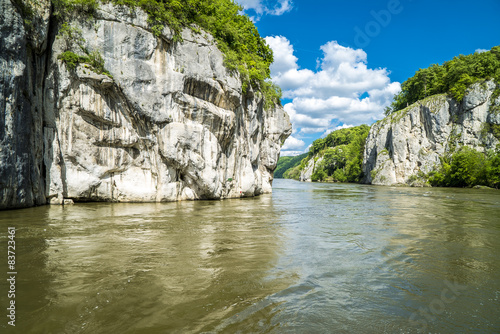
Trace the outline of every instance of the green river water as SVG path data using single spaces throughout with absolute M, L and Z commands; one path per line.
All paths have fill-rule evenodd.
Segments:
M 70 206 L 50 206 L 0 212 L 0 272 L 3 277 L 0 284 L 0 333 L 342 333 L 500 333 L 500 191 L 473 189 L 413 188 L 380 187 L 350 184 L 313 184 L 279 179 L 274 182 L 274 194 L 247 199 L 150 204 L 125 204 L 89 203 Z M 15 227 L 15 298 L 7 297 L 10 287 L 7 262 L 8 227 Z M 15 327 L 8 324 L 9 302 L 15 300 Z

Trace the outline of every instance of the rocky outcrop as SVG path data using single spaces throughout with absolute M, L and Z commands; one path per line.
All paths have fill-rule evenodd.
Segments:
M 190 199 L 212 199 L 260 195 L 270 191 L 281 145 L 291 132 L 290 120 L 280 105 L 265 109 L 261 92 L 250 90 L 243 94 L 240 79 L 223 66 L 223 57 L 210 34 L 185 29 L 182 34 L 183 42 L 174 42 L 171 31 L 166 27 L 158 38 L 148 29 L 147 16 L 142 10 L 103 4 L 92 18 L 75 17 L 68 22 L 81 39 L 85 51 L 101 55 L 109 75 L 96 73 L 84 63 L 72 68 L 57 58 L 71 47 L 78 54 L 76 44 L 61 33 L 61 26 L 41 9 L 31 35 L 36 40 L 28 40 L 20 9 L 7 0 L 0 0 L 2 7 L 0 61 L 2 67 L 0 101 L 0 208 L 24 207 L 46 203 L 62 203 L 68 199 L 75 201 L 170 201 Z
M 308 162 L 307 164 L 301 172 L 300 174 L 299 181 L 306 182 L 310 182 L 312 181 L 311 177 L 315 171 L 316 165 L 318 165 L 323 159 L 323 157 L 321 157 L 313 156 Z
M 15 208 L 36 205 L 45 203 L 45 196 L 43 182 L 43 156 L 42 115 L 41 103 L 43 96 L 41 88 L 43 83 L 43 65 L 45 61 L 45 56 L 48 28 L 48 20 L 50 16 L 50 3 L 46 1 L 32 1 L 36 9 L 31 15 L 31 21 L 37 26 L 28 31 L 25 26 L 22 7 L 7 0 L 0 0 L 0 208 Z
M 472 147 L 479 151 L 495 149 L 500 141 L 492 134 L 485 130 L 490 124 L 500 124 L 500 113 L 495 112 L 500 104 L 500 98 L 492 99 L 496 85 L 492 80 L 481 83 L 476 83 L 469 88 L 464 98 L 460 103 L 445 95 L 435 95 L 418 102 L 400 111 L 394 113 L 373 125 L 367 139 L 364 154 L 363 169 L 366 183 L 381 185 L 394 185 L 398 184 L 419 185 L 417 176 L 421 173 L 427 173 L 439 166 L 440 158 L 464 145 Z

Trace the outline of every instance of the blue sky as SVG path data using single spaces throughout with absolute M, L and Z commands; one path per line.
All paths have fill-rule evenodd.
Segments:
M 442 63 L 460 54 L 469 54 L 482 50 L 488 50 L 500 43 L 500 0 L 453 1 L 425 0 L 333 0 L 329 1 L 299 0 L 237 0 L 244 8 L 245 13 L 253 19 L 261 35 L 273 49 L 276 61 L 271 68 L 273 80 L 283 88 L 284 94 L 282 102 L 292 121 L 294 131 L 282 149 L 282 155 L 295 155 L 306 151 L 312 141 L 338 128 L 372 123 L 383 117 L 383 109 L 391 102 L 393 94 L 399 91 L 401 83 L 411 76 L 420 68 L 425 68 L 434 63 Z

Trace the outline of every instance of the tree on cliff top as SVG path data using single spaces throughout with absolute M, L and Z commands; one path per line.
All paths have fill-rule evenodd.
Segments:
M 472 84 L 481 80 L 492 79 L 500 84 L 500 46 L 495 46 L 490 51 L 468 55 L 461 55 L 446 62 L 442 65 L 434 64 L 425 69 L 419 69 L 414 76 L 408 79 L 403 83 L 401 92 L 396 95 L 390 109 L 386 110 L 386 114 L 403 109 L 408 106 L 428 96 L 444 93 L 448 93 L 458 101 L 462 100 L 468 87 Z

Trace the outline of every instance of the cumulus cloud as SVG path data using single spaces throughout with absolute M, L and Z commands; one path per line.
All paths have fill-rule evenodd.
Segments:
M 367 55 L 365 51 L 342 46 L 335 41 L 331 41 L 320 47 L 324 55 L 319 61 L 317 70 L 301 69 L 298 64 L 298 59 L 294 54 L 293 46 L 287 38 L 282 36 L 265 37 L 269 46 L 273 49 L 275 61 L 271 66 L 272 79 L 283 89 L 283 97 L 292 100 L 283 107 L 289 115 L 295 130 L 296 138 L 308 134 L 321 133 L 326 134 L 346 124 L 353 125 L 370 124 L 374 121 L 383 117 L 383 110 L 392 100 L 393 96 L 401 90 L 400 82 L 390 82 L 389 73 L 386 68 L 370 69 L 367 64 Z
M 282 150 L 299 150 L 304 148 L 305 144 L 305 142 L 301 140 L 294 137 L 295 136 L 289 136 L 282 147 Z
M 247 14 L 249 14 L 253 21 L 258 21 L 262 15 L 272 15 L 279 16 L 293 9 L 293 4 L 291 0 L 236 0 L 244 9 Z M 254 13 L 256 15 L 250 15 Z
M 331 129 L 326 130 L 322 135 L 321 137 L 323 138 L 325 137 L 332 132 L 337 130 L 349 128 L 353 127 L 353 125 L 343 124 Z
M 295 156 L 305 153 L 304 151 L 283 151 L 282 149 L 280 156 Z
M 476 49 L 475 52 L 477 53 L 481 53 L 489 51 L 490 50 L 484 49 L 478 48 L 480 49 Z

